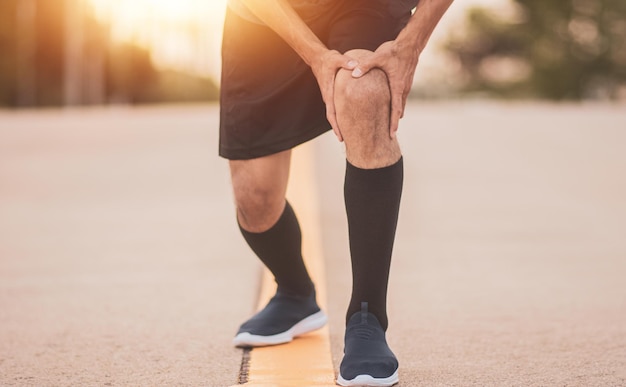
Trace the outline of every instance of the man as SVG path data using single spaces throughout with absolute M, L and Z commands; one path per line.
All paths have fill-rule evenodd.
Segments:
M 260 346 L 287 343 L 297 336 L 322 327 L 326 322 L 326 316 L 317 305 L 314 286 L 303 262 L 300 249 L 301 235 L 297 219 L 285 196 L 292 148 L 332 128 L 339 141 L 344 141 L 347 157 L 344 193 L 348 221 L 353 281 L 352 297 L 346 315 L 345 348 L 337 383 L 344 386 L 363 385 L 390 386 L 398 382 L 398 362 L 386 343 L 385 334 L 387 327 L 386 300 L 389 271 L 403 180 L 402 157 L 396 134 L 419 57 L 435 27 L 453 0 L 383 0 L 230 0 L 224 32 L 220 138 L 220 155 L 229 160 L 240 229 L 247 243 L 274 275 L 279 290 L 266 307 L 241 326 L 234 340 L 236 346 Z

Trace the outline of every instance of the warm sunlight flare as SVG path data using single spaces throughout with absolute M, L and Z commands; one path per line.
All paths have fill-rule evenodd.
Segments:
M 220 51 L 223 22 L 227 0 L 82 0 L 92 7 L 98 19 L 110 27 L 111 37 L 116 40 L 129 41 L 149 49 L 155 64 L 162 68 L 171 68 L 210 77 L 219 83 L 220 63 Z M 420 57 L 420 68 L 415 77 L 415 84 L 439 83 L 450 77 L 448 73 L 458 71 L 442 53 L 438 51 L 438 42 L 445 40 L 452 26 L 460 25 L 467 9 L 475 5 L 508 7 L 510 2 L 498 0 L 466 0 L 457 3 L 452 7 L 434 34 L 429 49 Z
M 109 26 L 113 39 L 131 41 L 149 49 L 157 66 L 174 68 L 212 77 L 218 80 L 219 68 L 219 50 L 223 20 L 227 0 L 85 0 L 93 9 L 98 18 Z

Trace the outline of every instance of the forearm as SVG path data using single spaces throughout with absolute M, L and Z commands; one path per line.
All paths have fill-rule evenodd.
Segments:
M 453 1 L 454 0 L 420 0 L 415 11 L 406 27 L 401 32 L 396 40 L 404 46 L 417 50 L 418 54 L 422 52 L 435 28 Z
M 320 57 L 323 52 L 327 50 L 325 46 L 302 20 L 289 3 L 285 0 L 240 0 L 250 11 L 280 36 L 299 54 L 306 63 L 310 65 L 314 59 Z

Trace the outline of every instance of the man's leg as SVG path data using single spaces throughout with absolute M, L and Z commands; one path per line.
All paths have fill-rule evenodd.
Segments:
M 386 343 L 385 332 L 387 327 L 386 300 L 389 271 L 398 215 L 403 179 L 402 157 L 398 142 L 389 136 L 389 116 L 390 94 L 386 75 L 380 70 L 374 69 L 360 79 L 353 79 L 348 71 L 341 70 L 336 78 L 335 103 L 339 127 L 345 142 L 347 162 L 344 191 L 348 221 L 353 280 L 352 295 L 347 314 L 345 355 L 340 368 L 339 383 L 343 385 L 391 385 L 397 382 L 397 361 Z M 352 50 L 346 54 L 356 59 L 372 53 L 365 50 Z
M 243 236 L 253 251 L 273 274 L 278 286 L 277 294 L 264 309 L 241 326 L 233 342 L 238 346 L 253 346 L 278 344 L 290 341 L 294 337 L 325 325 L 326 317 L 317 306 L 313 284 L 308 274 L 301 255 L 301 233 L 298 221 L 293 210 L 285 198 L 289 172 L 291 150 L 256 159 L 230 161 L 231 174 L 237 211 L 237 218 Z

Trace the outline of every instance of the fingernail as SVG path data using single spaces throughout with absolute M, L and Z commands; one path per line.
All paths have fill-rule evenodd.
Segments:
M 362 71 L 358 68 L 355 68 L 352 73 L 352 76 L 357 77 L 359 77 L 363 75 Z
M 353 68 L 357 66 L 358 64 L 358 62 L 354 60 L 352 60 L 347 63 L 348 67 L 352 67 Z

